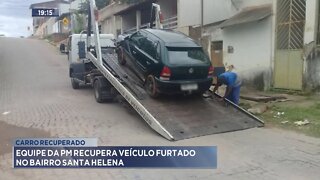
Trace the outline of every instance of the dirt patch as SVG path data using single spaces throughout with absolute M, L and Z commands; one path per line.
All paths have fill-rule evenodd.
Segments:
M 262 92 L 245 89 L 245 91 L 241 95 L 243 96 L 254 96 L 262 94 L 268 96 L 283 96 L 287 98 L 268 102 L 259 102 L 242 99 L 241 100 L 240 106 L 246 109 L 255 109 L 260 110 L 259 107 L 268 106 L 267 111 L 261 111 L 261 113 L 257 113 L 257 116 L 265 121 L 265 127 L 278 127 L 286 129 L 304 133 L 304 134 L 316 137 L 320 137 L 320 98 L 319 94 L 309 94 L 305 95 L 291 94 L 283 94 L 283 92 L 278 93 L 273 91 L 271 92 Z M 298 123 L 302 123 L 301 125 Z
M 28 128 L 20 127 L 8 124 L 0 121 L 0 133 L 1 131 L 0 140 L 0 155 L 7 154 L 5 153 L 10 153 L 12 150 L 12 141 L 16 138 L 37 138 L 50 137 L 50 133 L 48 132 L 37 129 L 32 128 Z

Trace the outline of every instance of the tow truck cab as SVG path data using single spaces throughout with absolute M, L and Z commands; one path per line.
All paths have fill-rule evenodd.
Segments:
M 67 48 L 68 60 L 70 64 L 75 63 L 82 63 L 81 59 L 82 60 L 86 58 L 85 55 L 85 49 L 82 48 L 87 48 L 87 43 L 86 45 L 87 39 L 87 35 L 85 34 L 72 34 L 74 35 L 70 35 L 68 39 L 68 43 Z M 100 37 L 101 47 L 115 47 L 115 43 L 114 42 L 115 38 L 113 34 L 100 34 Z M 91 40 L 91 46 L 95 46 L 94 43 L 94 36 L 93 34 L 89 37 Z
M 86 57 L 86 51 L 88 46 L 87 43 L 87 35 L 85 34 L 74 34 L 69 36 L 68 40 L 67 51 L 69 66 L 69 76 L 71 79 L 72 86 L 74 89 L 78 89 L 80 85 L 80 83 L 83 84 L 87 84 L 92 83 L 92 77 L 87 76 L 90 74 L 90 75 L 95 74 L 94 72 L 96 68 Z M 115 50 L 114 35 L 112 34 L 100 34 L 100 40 L 101 48 L 108 48 L 112 50 Z M 91 43 L 89 47 L 94 47 L 94 35 L 92 34 L 89 38 Z

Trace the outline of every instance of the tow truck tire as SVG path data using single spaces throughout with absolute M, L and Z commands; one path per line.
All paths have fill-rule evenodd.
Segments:
M 78 83 L 75 79 L 76 78 L 71 78 L 71 84 L 73 89 L 79 89 L 80 87 L 79 81 Z
M 159 96 L 159 92 L 157 90 L 156 83 L 155 79 L 153 75 L 148 75 L 145 83 L 145 88 L 148 94 L 153 98 L 157 98 Z
M 119 64 L 124 65 L 126 64 L 126 62 L 123 50 L 124 49 L 120 48 L 118 50 L 118 60 Z
M 102 97 L 102 93 L 101 84 L 99 80 L 97 80 L 99 79 L 95 80 L 93 85 L 94 89 L 94 92 L 95 98 L 98 103 L 102 103 L 104 102 Z
M 94 81 L 93 85 L 95 98 L 98 103 L 111 102 L 113 102 L 114 98 L 116 93 L 113 91 L 112 86 L 112 85 L 107 82 L 106 81 L 104 78 L 96 78 Z

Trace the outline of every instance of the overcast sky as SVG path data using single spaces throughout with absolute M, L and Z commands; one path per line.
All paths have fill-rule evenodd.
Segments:
M 24 36 L 28 36 L 32 34 L 32 22 L 31 11 L 29 8 L 30 4 L 49 1 L 50 0 L 0 0 L 0 34 L 5 34 L 3 35 L 13 37 Z M 30 31 L 27 30 L 28 26 L 30 27 Z

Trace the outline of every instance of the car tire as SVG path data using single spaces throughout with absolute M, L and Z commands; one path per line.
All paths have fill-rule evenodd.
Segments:
M 75 78 L 71 78 L 71 84 L 73 89 L 79 89 L 80 87 L 80 85 L 78 81 L 77 82 Z
M 93 84 L 94 91 L 94 95 L 96 100 L 98 103 L 102 103 L 104 102 L 102 96 L 101 85 L 99 80 L 95 80 Z
M 126 64 L 126 62 L 123 50 L 122 48 L 119 48 L 117 55 L 118 53 L 118 60 L 119 64 L 124 65 Z
M 159 95 L 159 93 L 156 86 L 156 82 L 154 76 L 152 75 L 148 75 L 146 79 L 145 86 L 145 88 L 147 92 L 149 95 L 150 96 L 153 98 L 157 98 Z

